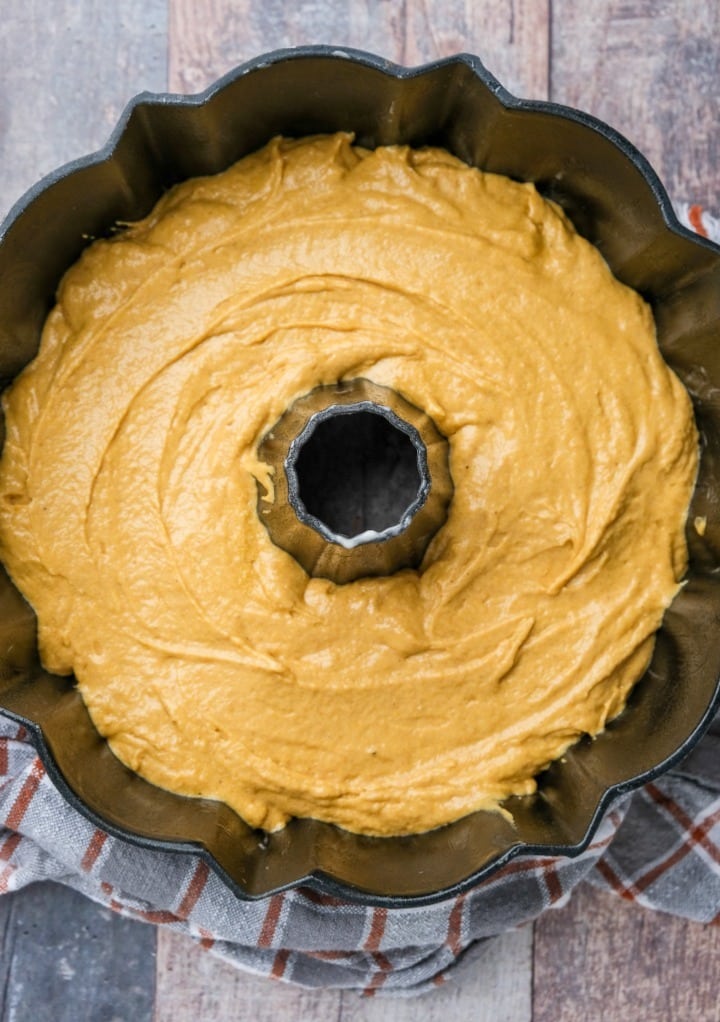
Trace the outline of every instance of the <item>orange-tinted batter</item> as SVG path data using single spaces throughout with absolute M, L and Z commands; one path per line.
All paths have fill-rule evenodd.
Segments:
M 119 757 L 151 781 L 176 791 L 223 799 L 253 825 L 276 829 L 292 815 L 314 817 L 372 834 L 419 832 L 534 788 L 536 773 L 584 733 L 596 734 L 619 709 L 650 656 L 653 635 L 686 567 L 684 523 L 696 471 L 696 434 L 688 395 L 658 353 L 650 311 L 637 294 L 615 281 L 601 257 L 532 186 L 474 170 L 440 149 L 358 149 L 344 134 L 298 141 L 276 140 L 222 174 L 186 182 L 168 193 L 145 220 L 89 247 L 63 280 L 36 358 L 6 395 L 7 438 L 0 467 L 0 552 L 16 582 L 38 612 L 41 655 L 50 671 L 74 672 L 93 719 Z M 271 482 L 256 453 L 259 441 L 292 402 L 318 385 L 361 376 L 393 388 L 430 415 L 449 440 L 454 493 L 448 520 L 427 551 L 422 569 L 340 585 L 307 575 L 288 553 L 274 546 L 256 513 L 256 479 Z

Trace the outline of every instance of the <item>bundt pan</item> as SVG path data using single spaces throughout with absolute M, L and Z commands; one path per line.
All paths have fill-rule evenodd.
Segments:
M 689 516 L 690 564 L 686 584 L 665 615 L 650 667 L 633 691 L 626 709 L 596 740 L 582 740 L 541 776 L 537 794 L 507 801 L 514 822 L 497 813 L 479 812 L 432 832 L 404 838 L 367 838 L 313 820 L 294 820 L 280 833 L 254 831 L 223 804 L 178 796 L 156 788 L 121 765 L 97 733 L 72 680 L 44 673 L 37 657 L 34 616 L 7 578 L 2 576 L 0 636 L 0 709 L 27 727 L 49 773 L 71 804 L 97 824 L 139 846 L 199 852 L 239 898 L 256 898 L 302 883 L 341 897 L 386 906 L 429 903 L 466 889 L 520 853 L 575 856 L 585 848 L 612 799 L 666 770 L 685 756 L 711 719 L 717 705 L 720 652 L 720 249 L 679 225 L 666 194 L 646 160 L 621 136 L 591 116 L 549 103 L 522 101 L 511 96 L 473 56 L 462 55 L 410 70 L 360 52 L 314 47 L 274 52 L 241 66 L 197 97 L 143 94 L 131 102 L 106 147 L 47 176 L 13 208 L 0 234 L 0 376 L 5 385 L 33 357 L 60 278 L 88 242 L 146 214 L 165 189 L 183 178 L 219 171 L 280 133 L 292 136 L 351 130 L 363 146 L 397 143 L 441 145 L 472 165 L 527 181 L 563 207 L 580 233 L 597 246 L 618 278 L 643 293 L 655 311 L 661 349 L 692 395 L 702 442 L 700 473 Z M 707 519 L 703 536 L 692 524 L 696 518 Z

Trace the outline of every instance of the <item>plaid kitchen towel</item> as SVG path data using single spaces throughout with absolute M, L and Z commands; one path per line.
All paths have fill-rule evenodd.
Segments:
M 106 834 L 70 807 L 52 784 L 24 729 L 0 714 L 0 895 L 44 878 L 62 882 L 126 916 L 181 930 L 232 964 L 249 971 L 309 987 L 334 987 L 401 995 L 420 993 L 442 983 L 449 968 L 472 943 L 527 923 L 550 907 L 562 905 L 583 879 L 646 906 L 706 923 L 720 923 L 720 716 L 694 751 L 675 769 L 615 804 L 601 823 L 590 847 L 578 857 L 519 857 L 463 895 L 429 906 L 393 909 L 365 907 L 300 888 L 256 902 L 239 902 L 198 856 L 141 849 Z M 694 205 L 679 207 L 681 219 L 700 233 L 720 241 L 720 223 Z

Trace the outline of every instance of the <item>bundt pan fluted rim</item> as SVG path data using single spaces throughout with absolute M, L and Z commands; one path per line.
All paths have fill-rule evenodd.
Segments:
M 245 63 L 197 96 L 141 94 L 130 102 L 105 147 L 48 175 L 14 206 L 0 231 L 0 380 L 7 383 L 33 356 L 59 280 L 89 241 L 147 213 L 164 190 L 180 179 L 222 169 L 275 136 L 351 130 L 360 144 L 439 144 L 479 167 L 532 182 L 567 211 L 578 230 L 599 248 L 618 278 L 639 290 L 653 304 L 661 349 L 692 394 L 702 443 L 701 467 L 688 522 L 690 561 L 686 584 L 665 616 L 650 667 L 634 689 L 625 710 L 596 740 L 584 739 L 540 776 L 538 793 L 506 802 L 514 821 L 498 813 L 476 813 L 430 833 L 398 838 L 368 838 L 311 820 L 295 820 L 274 835 L 252 830 L 223 804 L 175 795 L 149 784 L 122 765 L 96 731 L 72 680 L 46 674 L 37 660 L 34 615 L 3 573 L 0 595 L 0 710 L 26 726 L 50 776 L 70 803 L 96 825 L 141 847 L 199 853 L 239 898 L 253 899 L 303 884 L 346 899 L 387 906 L 425 905 L 466 890 L 520 854 L 576 856 L 586 848 L 612 800 L 666 771 L 686 755 L 710 722 L 720 699 L 720 494 L 720 248 L 680 226 L 664 189 L 644 157 L 624 138 L 594 117 L 549 102 L 517 100 L 471 55 L 460 55 L 410 70 L 356 50 L 318 46 L 276 51 Z

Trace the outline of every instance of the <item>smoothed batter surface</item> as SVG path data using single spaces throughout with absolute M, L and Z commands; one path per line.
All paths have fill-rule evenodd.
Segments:
M 176 791 L 222 799 L 253 825 L 276 829 L 292 815 L 314 817 L 373 834 L 420 832 L 534 787 L 533 775 L 583 733 L 595 734 L 619 711 L 650 655 L 654 633 L 686 567 L 684 524 L 696 470 L 697 444 L 689 397 L 658 353 L 650 311 L 639 296 L 613 279 L 601 257 L 532 186 L 481 173 L 439 149 L 357 149 L 344 134 L 298 141 L 276 140 L 222 174 L 184 183 L 167 194 L 147 219 L 89 248 L 64 278 L 37 357 L 6 395 L 7 437 L 0 466 L 0 555 L 38 614 L 41 657 L 54 673 L 74 672 L 93 719 L 120 758 L 151 781 Z M 428 412 L 448 439 L 455 491 L 448 520 L 432 542 L 421 571 L 336 585 L 308 577 L 291 556 L 273 545 L 256 512 L 256 479 L 271 481 L 255 453 L 260 439 L 294 400 L 316 386 L 360 376 L 391 387 Z

